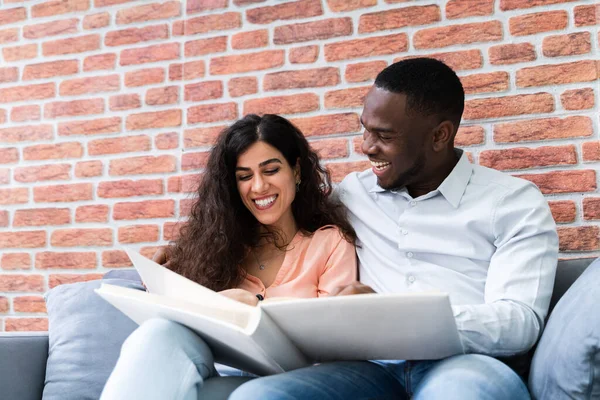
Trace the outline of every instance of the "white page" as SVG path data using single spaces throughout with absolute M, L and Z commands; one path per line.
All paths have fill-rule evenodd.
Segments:
M 370 294 L 299 300 L 266 304 L 261 307 L 309 359 L 314 362 L 345 360 L 379 359 L 410 360 L 439 359 L 463 352 L 447 293 L 416 293 L 414 294 Z

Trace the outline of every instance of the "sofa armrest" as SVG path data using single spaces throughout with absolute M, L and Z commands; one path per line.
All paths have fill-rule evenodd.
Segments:
M 10 334 L 4 333 L 0 334 L 0 379 L 1 397 L 5 399 L 34 400 L 41 400 L 43 391 L 45 379 L 46 364 L 48 353 L 48 337 L 46 332 L 42 333 L 28 334 L 21 333 L 17 334 Z

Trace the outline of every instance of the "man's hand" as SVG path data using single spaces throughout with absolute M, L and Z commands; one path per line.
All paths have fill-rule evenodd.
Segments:
M 371 287 L 363 284 L 357 281 L 345 286 L 340 286 L 333 290 L 330 294 L 332 296 L 337 296 L 354 295 L 361 294 L 376 293 Z
M 259 300 L 255 295 L 245 290 L 241 289 L 230 289 L 224 290 L 219 292 L 220 294 L 232 299 L 252 306 L 256 306 Z

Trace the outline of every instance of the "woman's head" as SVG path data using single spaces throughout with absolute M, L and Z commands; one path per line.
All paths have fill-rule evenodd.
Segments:
M 290 224 L 309 234 L 325 225 L 337 225 L 351 242 L 354 238 L 354 233 L 346 220 L 343 208 L 330 199 L 331 187 L 328 172 L 320 166 L 318 158 L 300 131 L 284 118 L 268 114 L 263 116 L 249 115 L 238 121 L 222 132 L 212 150 L 198 190 L 198 197 L 191 209 L 189 220 L 174 248 L 173 267 L 179 273 L 214 289 L 234 288 L 243 279 L 244 273 L 239 267 L 249 248 L 256 245 L 263 236 L 273 239 Z

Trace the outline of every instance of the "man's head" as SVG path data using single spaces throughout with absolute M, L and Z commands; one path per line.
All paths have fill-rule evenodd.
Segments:
M 440 175 L 448 172 L 442 167 L 448 164 L 450 159 L 454 159 L 454 137 L 459 126 L 464 106 L 464 93 L 460 80 L 448 66 L 437 60 L 425 58 L 418 58 L 399 61 L 380 72 L 365 99 L 361 121 L 365 128 L 362 151 L 369 156 L 380 186 L 386 189 L 394 189 L 409 185 L 426 186 L 428 182 L 443 179 Z

